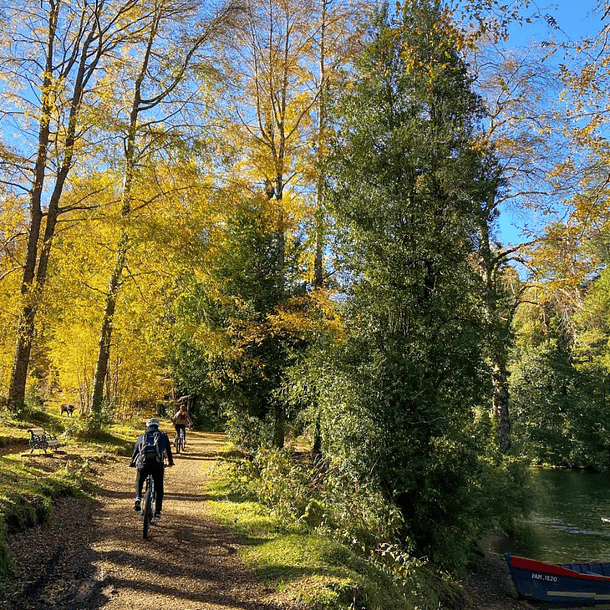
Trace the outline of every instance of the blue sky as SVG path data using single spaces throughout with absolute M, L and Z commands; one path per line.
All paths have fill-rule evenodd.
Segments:
M 593 13 L 599 0 L 559 0 L 558 2 L 548 3 L 537 1 L 535 6 L 531 5 L 523 13 L 530 15 L 539 14 L 552 16 L 562 31 L 556 31 L 552 32 L 542 19 L 535 19 L 532 23 L 521 26 L 515 25 L 511 30 L 510 45 L 521 46 L 526 44 L 533 39 L 544 40 L 550 36 L 559 41 L 565 40 L 566 36 L 573 40 L 577 40 L 587 35 L 594 35 L 600 30 L 602 22 L 599 15 Z M 506 211 L 500 215 L 499 225 L 502 242 L 505 244 L 522 242 L 521 231 L 524 226 L 534 229 L 542 228 L 534 217 Z
M 575 40 L 587 34 L 592 34 L 598 31 L 601 23 L 599 16 L 592 13 L 597 4 L 597 0 L 559 0 L 558 2 L 546 3 L 538 1 L 527 9 L 524 9 L 524 14 L 534 15 L 536 13 L 551 15 L 563 31 Z M 530 37 L 548 36 L 548 28 L 538 20 L 522 27 L 516 26 L 511 32 L 513 40 L 518 43 L 518 39 L 526 40 Z

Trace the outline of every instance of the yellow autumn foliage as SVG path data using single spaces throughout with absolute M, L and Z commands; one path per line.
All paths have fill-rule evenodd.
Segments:
M 192 168 L 165 167 L 159 163 L 154 174 L 142 175 L 136 199 L 140 204 L 129 219 L 130 245 L 128 263 L 123 276 L 114 321 L 106 396 L 119 412 L 128 412 L 131 404 L 155 401 L 173 392 L 168 374 L 162 364 L 175 298 L 175 280 L 183 267 L 197 265 L 197 244 L 202 225 L 212 217 L 205 208 L 208 201 L 204 196 L 196 206 L 192 198 L 205 192 L 201 184 L 199 193 L 185 190 L 180 178 L 192 180 Z M 41 321 L 45 336 L 45 355 L 49 363 L 49 391 L 59 392 L 68 400 L 88 406 L 98 349 L 99 334 L 110 270 L 114 262 L 114 250 L 120 226 L 120 203 L 112 184 L 118 184 L 109 173 L 86 177 L 89 190 L 97 186 L 98 205 L 84 213 L 80 211 L 67 216 L 55 244 L 56 248 L 48 283 L 47 297 Z M 75 184 L 68 197 L 79 197 L 79 185 Z
M 19 201 L 9 197 L 2 197 L 0 201 L 0 317 L 0 390 L 4 391 L 8 387 L 11 371 L 17 320 L 15 314 L 20 298 L 20 284 L 22 272 L 19 262 L 24 245 L 26 231 L 24 221 L 24 211 Z
M 296 339 L 303 340 L 322 334 L 331 335 L 336 338 L 342 337 L 344 333 L 344 328 L 332 298 L 333 292 L 323 289 L 317 289 L 303 296 L 294 296 L 288 299 L 278 307 L 275 313 L 268 316 L 268 322 L 272 332 L 278 335 L 291 337 Z

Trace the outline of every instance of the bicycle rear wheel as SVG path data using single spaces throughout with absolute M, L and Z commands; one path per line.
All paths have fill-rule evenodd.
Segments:
M 148 480 L 147 478 L 146 489 L 144 496 L 143 511 L 143 538 L 147 539 L 149 534 L 149 530 L 153 514 L 153 484 L 150 475 Z

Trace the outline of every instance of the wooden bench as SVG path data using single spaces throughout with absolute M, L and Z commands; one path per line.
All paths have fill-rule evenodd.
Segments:
M 56 436 L 46 433 L 44 429 L 38 428 L 32 428 L 27 430 L 30 434 L 30 438 L 29 442 L 31 454 L 35 449 L 43 449 L 46 454 L 48 448 L 52 448 L 56 447 L 60 444 Z

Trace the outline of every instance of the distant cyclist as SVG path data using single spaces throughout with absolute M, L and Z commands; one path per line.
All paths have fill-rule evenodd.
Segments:
M 159 430 L 159 419 L 153 418 L 146 422 L 146 430 L 136 441 L 129 466 L 138 468 L 135 483 L 136 497 L 134 505 L 134 511 L 141 511 L 141 499 L 144 482 L 149 474 L 152 474 L 155 488 L 155 506 L 153 520 L 157 521 L 161 518 L 164 490 L 163 486 L 164 472 L 164 457 L 166 456 L 170 467 L 174 465 L 169 438 L 166 433 Z
M 182 431 L 185 440 L 186 436 L 185 430 L 187 425 L 192 428 L 193 424 L 193 421 L 187 409 L 188 396 L 182 396 L 177 402 L 179 405 L 179 410 L 170 418 L 174 424 L 176 432 L 176 439 Z

